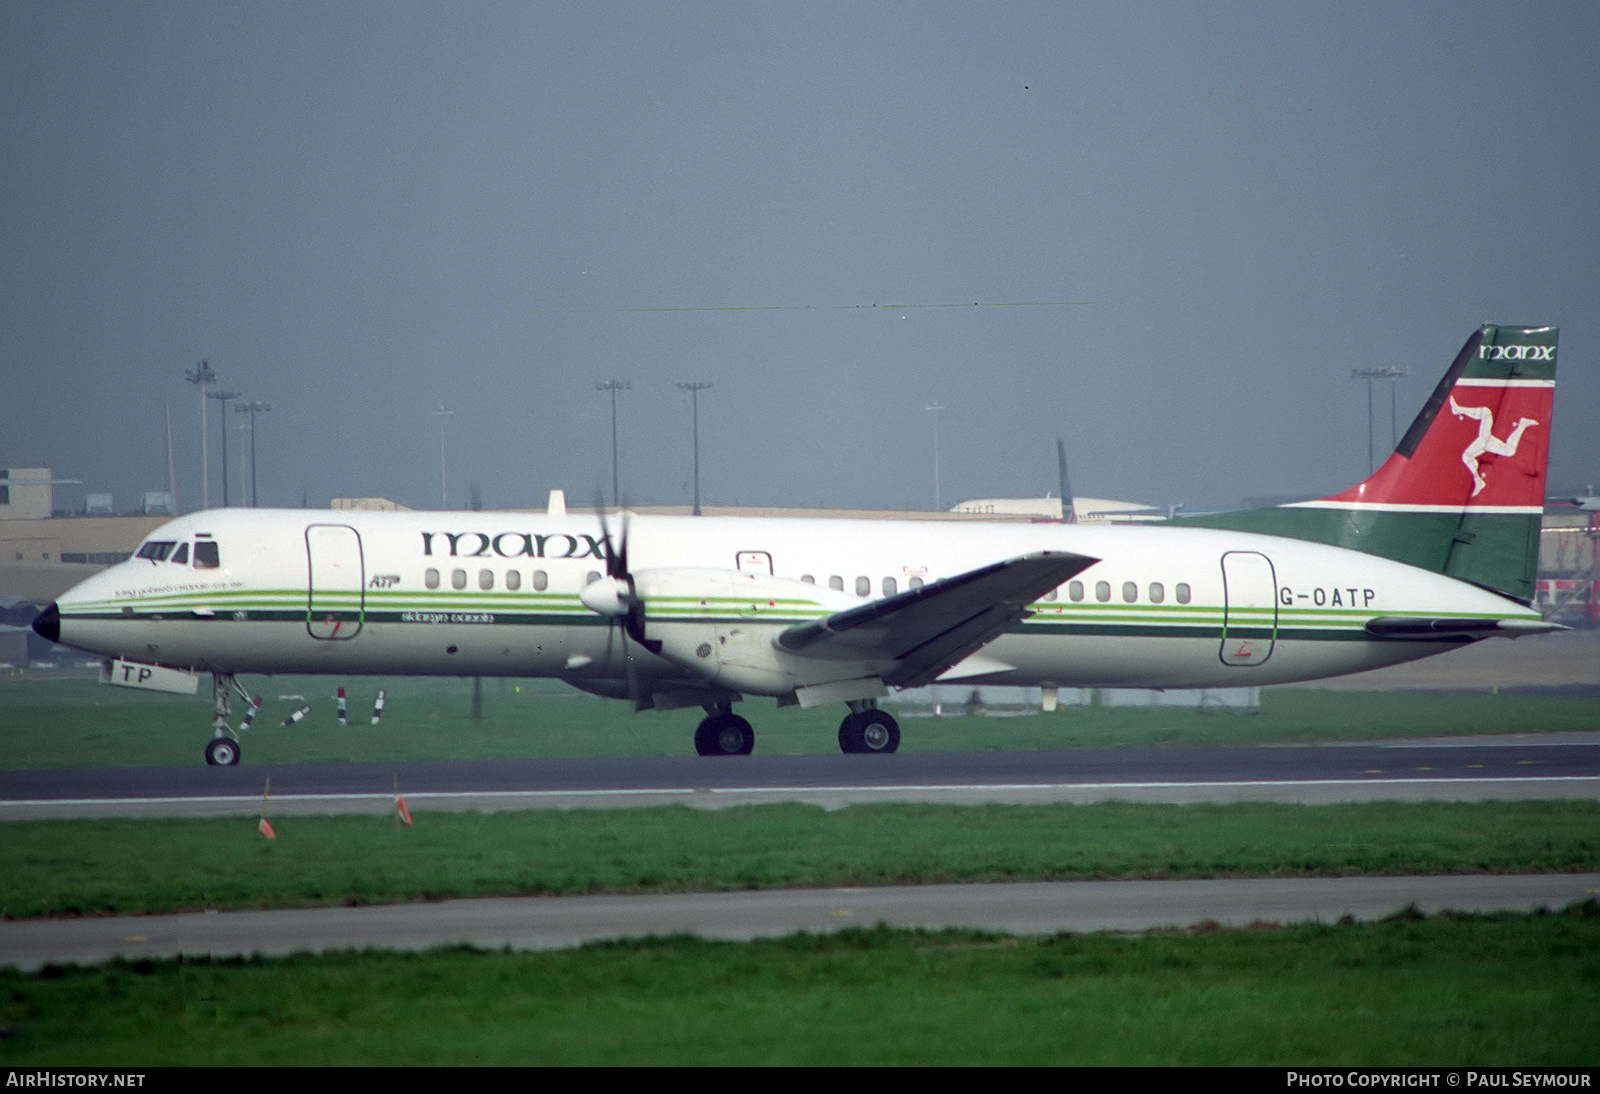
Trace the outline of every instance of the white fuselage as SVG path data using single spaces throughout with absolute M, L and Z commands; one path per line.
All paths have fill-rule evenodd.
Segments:
M 1174 688 L 1251 685 L 1309 680 L 1380 667 L 1451 649 L 1467 641 L 1379 638 L 1364 628 L 1373 617 L 1447 616 L 1538 621 L 1537 613 L 1507 598 L 1431 572 L 1346 549 L 1270 536 L 1178 527 L 952 522 L 631 516 L 627 525 L 629 566 L 636 574 L 692 568 L 769 573 L 803 595 L 748 604 L 722 597 L 675 605 L 673 624 L 741 628 L 766 642 L 783 627 L 1036 550 L 1067 551 L 1101 560 L 1032 606 L 1035 612 L 945 674 L 946 679 L 1026 685 Z M 590 688 L 629 676 L 660 684 L 699 683 L 690 669 L 652 655 L 578 600 L 581 589 L 607 569 L 605 532 L 594 515 L 529 512 L 387 512 L 221 509 L 184 516 L 161 527 L 146 542 L 188 545 L 185 562 L 135 557 L 89 578 L 58 600 L 62 643 L 103 655 L 216 673 L 328 673 L 556 677 Z

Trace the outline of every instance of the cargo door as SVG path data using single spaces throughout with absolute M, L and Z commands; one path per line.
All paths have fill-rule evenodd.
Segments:
M 306 528 L 308 559 L 308 601 L 307 630 L 313 638 L 324 640 L 348 640 L 360 632 L 364 618 L 364 562 L 360 537 L 354 528 L 343 525 L 311 525 Z
M 1223 663 L 1232 666 L 1250 666 L 1266 663 L 1274 647 L 1277 622 L 1277 590 L 1274 570 L 1268 557 L 1257 552 L 1236 552 L 1224 553 L 1221 560 L 1225 593 L 1225 615 L 1220 655 Z

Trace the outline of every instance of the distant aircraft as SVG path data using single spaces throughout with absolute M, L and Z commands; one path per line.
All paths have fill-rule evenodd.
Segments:
M 216 509 L 184 516 L 159 527 L 130 559 L 78 584 L 34 622 L 43 637 L 114 660 L 112 679 L 212 673 L 213 727 L 207 762 L 233 765 L 241 752 L 229 718 L 236 673 L 285 673 L 553 677 L 595 694 L 632 700 L 637 709 L 704 708 L 694 741 L 702 756 L 750 753 L 755 732 L 731 706 L 746 696 L 774 697 L 779 705 L 845 704 L 838 740 L 843 752 L 895 752 L 901 728 L 876 702 L 893 690 L 940 682 L 1007 685 L 1185 688 L 1270 684 L 1317 679 L 1410 661 L 1488 637 L 1554 631 L 1532 604 L 1557 344 L 1556 328 L 1485 326 L 1473 334 L 1390 459 L 1365 483 L 1320 501 L 1143 525 L 664 517 L 568 513 L 394 512 Z M 1515 444 L 1485 444 L 1480 424 L 1527 420 Z

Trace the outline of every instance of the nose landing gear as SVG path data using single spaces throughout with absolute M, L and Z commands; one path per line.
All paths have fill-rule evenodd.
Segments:
M 212 717 L 213 739 L 205 746 L 205 760 L 209 766 L 234 766 L 239 763 L 241 754 L 240 742 L 230 724 L 231 706 L 231 693 L 236 690 L 248 703 L 249 695 L 230 673 L 213 673 L 213 713 Z

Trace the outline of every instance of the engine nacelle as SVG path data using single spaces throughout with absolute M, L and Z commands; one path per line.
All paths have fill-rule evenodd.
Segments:
M 842 592 L 785 578 L 725 569 L 665 568 L 635 572 L 636 593 L 645 605 L 645 634 L 662 645 L 658 655 L 706 680 L 738 692 L 781 697 L 802 686 L 882 671 L 877 667 L 857 661 L 845 662 L 798 656 L 776 646 L 775 639 L 784 629 L 860 604 L 860 600 Z

